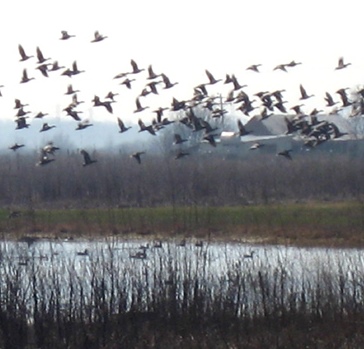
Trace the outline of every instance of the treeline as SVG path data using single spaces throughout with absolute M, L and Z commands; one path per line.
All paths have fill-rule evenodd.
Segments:
M 90 166 L 82 166 L 83 160 L 82 155 L 77 151 L 59 151 L 55 156 L 55 161 L 43 166 L 36 166 L 40 154 L 20 152 L 4 154 L 0 157 L 0 202 L 3 207 L 133 207 L 184 205 L 238 205 L 292 201 L 321 200 L 361 199 L 364 192 L 364 184 L 363 180 L 364 166 L 361 157 L 352 158 L 347 155 L 313 151 L 292 152 L 292 161 L 272 153 L 263 154 L 258 150 L 250 151 L 248 155 L 232 156 L 217 151 L 212 146 L 210 151 L 202 152 L 187 150 L 190 154 L 176 161 L 174 148 L 157 153 L 141 154 L 141 165 L 126 151 L 114 152 L 98 151 L 90 152 L 90 156 L 98 161 Z

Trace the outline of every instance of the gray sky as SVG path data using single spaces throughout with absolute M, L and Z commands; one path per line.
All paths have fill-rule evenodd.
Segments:
M 0 27 L 2 34 L 2 64 L 0 68 L 0 81 L 5 87 L 1 89 L 3 96 L 0 102 L 1 118 L 14 118 L 14 98 L 20 98 L 34 112 L 43 111 L 53 115 L 70 103 L 70 97 L 64 95 L 68 84 L 79 90 L 78 97 L 86 102 L 80 108 L 88 118 L 114 122 L 117 115 L 124 120 L 150 119 L 155 115 L 149 112 L 160 106 L 170 106 L 172 98 L 187 99 L 192 96 L 194 86 L 207 81 L 204 69 L 210 70 L 216 78 L 224 78 L 227 73 L 234 73 L 241 84 L 247 84 L 246 93 L 253 93 L 266 90 L 285 89 L 291 107 L 299 102 L 299 84 L 303 84 L 307 92 L 316 96 L 307 102 L 307 109 L 323 108 L 325 104 L 323 98 L 325 90 L 333 94 L 338 88 L 351 87 L 364 83 L 364 51 L 361 47 L 362 16 L 360 2 L 352 0 L 344 2 L 318 0 L 298 1 L 294 0 L 226 1 L 184 1 L 148 0 L 130 1 L 70 1 L 54 2 L 39 0 L 16 0 L 8 3 L 2 12 Z M 157 73 L 164 72 L 172 80 L 180 83 L 172 89 L 161 91 L 158 96 L 149 96 L 141 101 L 150 108 L 139 114 L 132 114 L 135 107 L 135 98 L 145 85 L 145 72 L 136 76 L 136 81 L 131 92 L 119 83 L 123 80 L 113 80 L 114 75 L 131 70 L 130 59 L 135 60 L 142 69 L 151 64 Z M 28 55 L 35 55 L 35 50 L 38 45 L 46 56 L 69 68 L 75 59 L 80 69 L 87 72 L 71 78 L 60 76 L 60 72 L 53 72 L 48 79 L 35 70 L 36 62 L 34 58 L 26 62 L 19 62 L 18 43 L 23 46 Z M 118 93 L 113 116 L 102 108 L 92 108 L 91 98 L 98 94 L 102 100 L 109 91 Z M 304 63 L 286 73 L 272 70 L 278 63 L 289 63 L 292 59 Z M 209 88 L 209 92 L 227 95 L 230 87 L 222 84 Z M 340 56 L 353 65 L 341 71 L 334 71 Z M 28 75 L 36 79 L 24 84 L 19 84 L 24 67 L 28 69 Z M 100 43 L 91 43 L 95 30 L 109 37 Z M 62 29 L 77 36 L 67 41 L 59 40 Z M 250 64 L 262 64 L 260 74 L 245 70 Z

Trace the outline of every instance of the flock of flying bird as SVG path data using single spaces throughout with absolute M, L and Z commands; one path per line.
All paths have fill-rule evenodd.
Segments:
M 288 114 L 284 118 L 287 128 L 286 134 L 300 134 L 304 139 L 307 146 L 314 147 L 328 140 L 338 138 L 343 135 L 335 124 L 326 120 L 320 121 L 317 116 L 322 110 L 315 109 L 309 114 L 304 113 L 301 108 L 303 104 L 296 105 L 290 108 L 286 108 L 286 101 L 283 96 L 285 90 L 255 92 L 253 99 L 244 91 L 245 85 L 241 85 L 234 74 L 226 74 L 225 79 L 216 79 L 210 71 L 205 70 L 207 80 L 193 88 L 193 96 L 187 100 L 177 100 L 174 96 L 170 107 L 160 107 L 151 112 L 156 115 L 151 124 L 146 125 L 140 117 L 138 121 L 139 132 L 147 132 L 154 136 L 162 129 L 176 122 L 184 125 L 191 132 L 197 132 L 201 134 L 201 139 L 216 148 L 216 138 L 219 133 L 219 128 L 213 126 L 211 121 L 220 120 L 228 112 L 224 107 L 228 105 L 233 106 L 234 112 L 240 112 L 249 117 L 257 109 L 260 113 L 253 115 L 263 122 L 277 111 L 281 114 Z M 114 79 L 121 80 L 120 84 L 131 90 L 139 74 L 145 70 L 147 74 L 145 86 L 135 99 L 135 114 L 145 111 L 150 106 L 143 106 L 145 98 L 149 95 L 158 95 L 163 90 L 169 90 L 179 83 L 171 80 L 165 73 L 155 73 L 151 64 L 148 68 L 140 68 L 135 61 L 131 60 L 131 70 L 117 74 Z M 39 47 L 36 48 L 36 57 L 27 54 L 23 47 L 19 45 L 20 62 L 23 62 L 33 58 L 37 58 L 36 67 L 44 77 L 49 77 L 52 72 L 62 70 L 61 75 L 71 78 L 86 71 L 78 69 L 76 60 L 70 69 L 59 65 L 57 60 L 50 63 L 51 58 L 45 58 Z M 335 107 L 335 113 L 340 108 L 352 108 L 351 116 L 364 114 L 364 90 L 358 91 L 359 98 L 354 101 L 350 100 L 345 88 L 336 91 L 342 101 L 335 101 L 331 94 L 326 92 L 325 97 L 326 107 Z M 69 105 L 62 110 L 77 122 L 76 130 L 83 130 L 93 125 L 86 120 L 82 120 L 80 116 L 81 111 L 76 108 L 85 101 L 78 101 L 77 92 L 69 83 L 65 95 L 69 95 L 72 99 Z M 16 129 L 26 129 L 31 125 L 27 123 L 29 111 L 24 111 L 28 104 L 23 104 L 19 99 L 15 99 L 16 117 Z M 92 101 L 94 107 L 104 107 L 109 114 L 113 114 L 113 104 L 117 102 L 115 98 L 120 94 L 110 91 L 103 100 L 99 96 L 95 95 Z M 55 152 L 60 149 L 51 142 L 42 147 L 37 165 L 46 165 L 55 160 Z M 231 90 L 226 97 L 209 95 L 209 87 L 218 83 L 231 86 Z M 303 63 L 292 61 L 285 64 L 279 64 L 272 70 L 280 70 L 286 72 Z M 83 148 L 80 152 L 83 157 L 83 167 L 98 162 Z M 252 132 L 248 131 L 242 121 L 238 119 L 236 136 L 243 137 Z M 174 133 L 174 145 L 181 145 L 189 140 L 178 133 Z M 125 125 L 121 118 L 116 117 L 120 134 L 127 131 L 132 127 Z M 304 87 L 300 84 L 300 99 L 302 102 L 314 96 L 307 93 Z M 27 69 L 24 67 L 20 83 L 29 83 L 35 77 L 29 77 Z M 101 42 L 107 38 L 96 31 L 91 43 Z M 76 36 L 62 30 L 60 40 L 70 40 Z M 190 154 L 179 147 L 174 158 L 179 159 Z M 336 70 L 344 69 L 350 65 L 340 57 Z M 140 164 L 144 151 L 138 151 L 131 155 Z M 45 122 L 39 132 L 46 132 L 56 127 Z M 261 65 L 255 64 L 245 69 L 258 73 Z M 276 154 L 291 159 L 290 149 L 288 149 Z M 167 111 L 172 112 L 183 112 L 171 114 L 176 116 L 172 121 L 163 114 Z M 41 120 L 49 114 L 40 112 L 33 117 Z M 15 151 L 25 145 L 16 143 L 9 148 Z M 200 117 L 196 111 L 206 110 L 208 117 Z M 252 145 L 251 149 L 258 149 L 263 145 L 258 142 Z

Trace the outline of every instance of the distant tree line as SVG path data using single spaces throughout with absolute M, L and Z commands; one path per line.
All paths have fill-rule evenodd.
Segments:
M 126 151 L 113 152 L 101 151 L 90 152 L 91 157 L 98 161 L 90 166 L 82 166 L 82 155 L 77 151 L 59 152 L 52 163 L 42 166 L 35 165 L 40 154 L 15 152 L 3 154 L 0 158 L 0 202 L 3 207 L 92 207 L 136 207 L 182 205 L 241 205 L 253 203 L 268 203 L 298 200 L 326 200 L 361 199 L 364 193 L 364 164 L 361 157 L 351 157 L 347 155 L 322 152 L 316 152 L 292 154 L 292 160 L 273 154 L 265 154 L 255 150 L 245 157 L 241 156 L 229 157 L 213 151 L 204 153 L 193 152 L 177 161 L 174 156 L 175 150 L 170 147 L 162 152 L 142 154 L 141 165 Z

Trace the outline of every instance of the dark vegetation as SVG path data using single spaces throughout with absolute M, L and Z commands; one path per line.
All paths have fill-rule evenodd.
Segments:
M 184 247 L 173 247 L 167 244 L 153 250 L 148 250 L 146 259 L 134 259 L 122 257 L 111 243 L 108 249 L 96 250 L 87 256 L 58 255 L 54 253 L 46 260 L 35 247 L 26 261 L 19 259 L 18 255 L 25 252 L 20 244 L 17 250 L 2 250 L 0 269 L 2 282 L 0 289 L 0 347 L 5 348 L 88 348 L 246 348 L 358 348 L 364 345 L 363 314 L 363 287 L 362 260 L 359 254 L 347 257 L 330 258 L 315 262 L 314 267 L 305 266 L 298 272 L 293 270 L 292 263 L 303 263 L 304 259 L 291 261 L 282 252 L 272 259 L 269 255 L 260 254 L 251 258 L 244 258 L 242 254 L 233 259 L 225 249 L 226 273 L 219 273 L 210 266 L 214 258 L 210 255 L 208 246 L 198 247 L 191 245 Z
M 36 166 L 38 154 L 3 154 L 0 159 L 0 202 L 2 207 L 45 208 L 133 207 L 188 206 L 225 206 L 292 202 L 362 200 L 364 189 L 363 175 L 364 171 L 363 156 L 352 157 L 346 154 L 338 154 L 316 150 L 310 151 L 303 150 L 291 153 L 293 160 L 288 160 L 271 152 L 251 151 L 247 154 L 235 154 L 210 152 L 210 146 L 206 145 L 203 152 L 193 152 L 188 156 L 178 160 L 174 158 L 172 150 L 159 154 L 143 154 L 140 165 L 126 152 L 89 151 L 90 156 L 98 162 L 86 167 L 82 167 L 83 158 L 77 151 L 59 152 L 55 161 L 44 166 Z
M 113 258 L 111 249 L 107 258 L 102 253 L 93 256 L 89 268 L 79 277 L 76 262 L 41 269 L 31 258 L 25 265 L 6 251 L 1 253 L 0 326 L 0 347 L 5 348 L 221 348 L 358 348 L 364 346 L 362 265 L 353 264 L 351 270 L 338 275 L 319 269 L 309 282 L 288 282 L 290 272 L 283 262 L 270 272 L 264 267 L 270 263 L 267 259 L 258 270 L 245 269 L 245 262 L 230 265 L 225 275 L 211 283 L 207 272 L 206 255 L 200 253 L 198 271 L 189 259 L 171 258 L 165 262 L 155 257 L 152 261 L 136 260 L 132 264 Z M 222 237 L 232 231 L 241 239 L 263 231 L 265 237 L 275 234 L 279 243 L 281 237 L 299 240 L 303 230 L 313 238 L 334 237 L 346 242 L 355 234 L 360 245 L 362 230 L 363 165 L 361 156 L 315 151 L 292 152 L 293 161 L 276 156 L 276 152 L 257 153 L 253 151 L 241 156 L 209 152 L 196 152 L 176 161 L 167 149 L 159 154 L 146 154 L 140 165 L 126 152 L 89 152 L 99 162 L 82 168 L 82 158 L 78 152 L 60 152 L 54 162 L 45 166 L 35 166 L 39 155 L 14 153 L 0 157 L 0 198 L 1 202 L 0 223 L 5 237 L 7 232 L 26 234 L 56 232 L 57 238 L 92 230 L 98 233 L 127 234 L 145 234 L 162 232 L 182 235 L 200 233 L 210 237 L 220 232 Z M 20 211 L 20 215 L 9 218 L 8 213 Z M 136 278 L 132 270 L 142 270 Z

